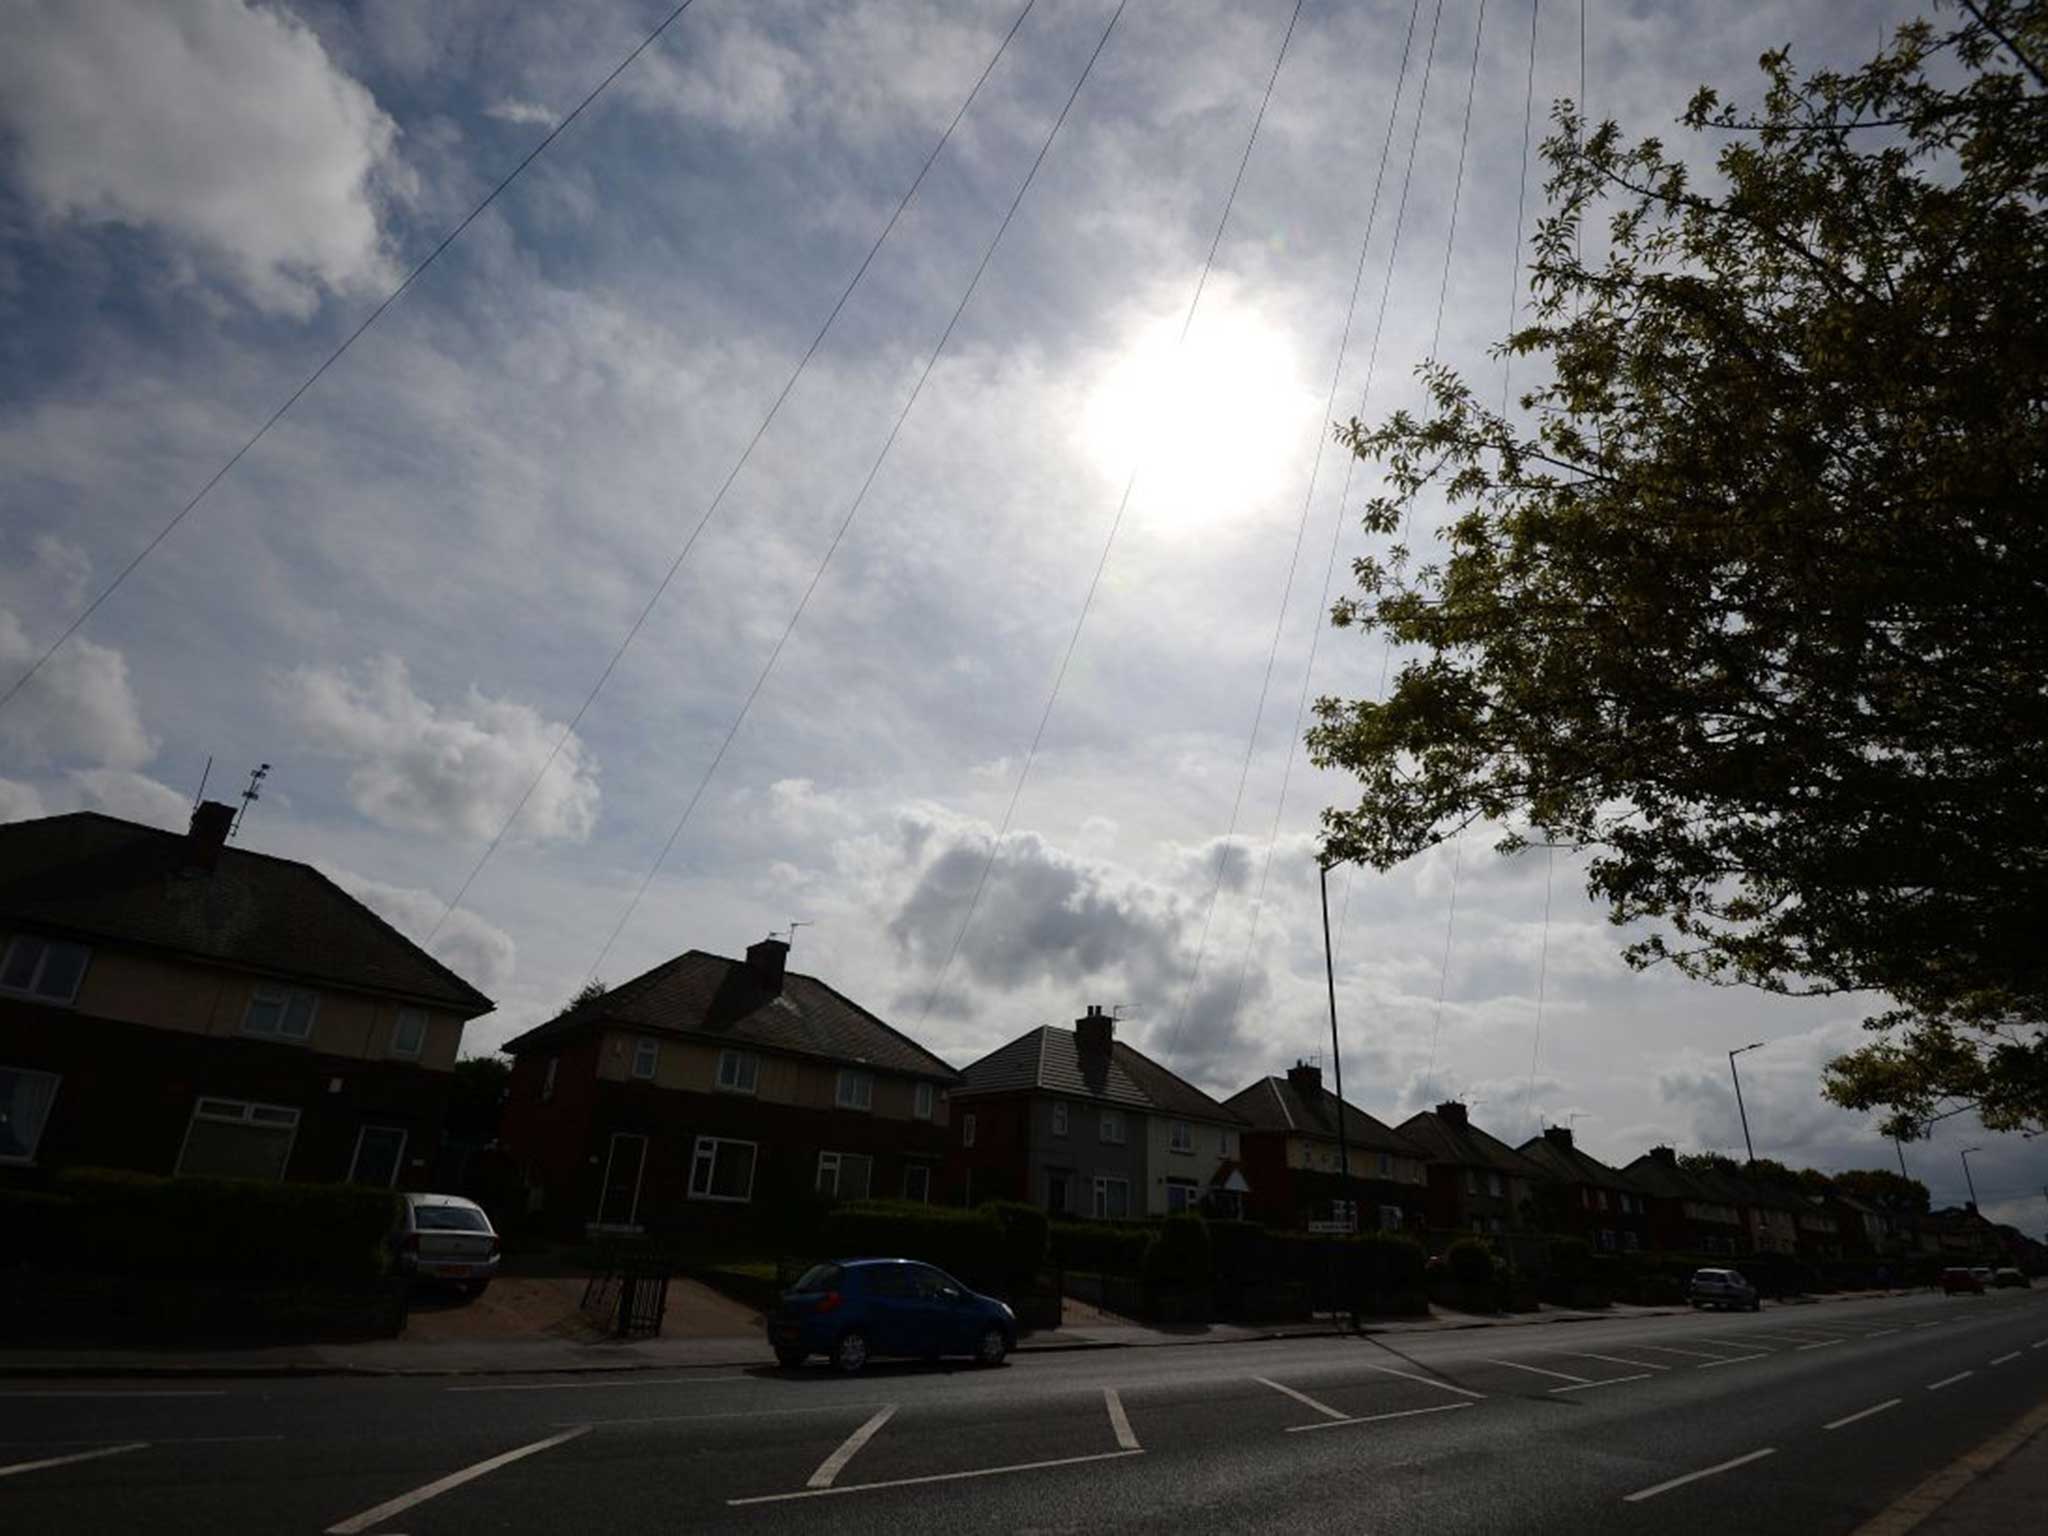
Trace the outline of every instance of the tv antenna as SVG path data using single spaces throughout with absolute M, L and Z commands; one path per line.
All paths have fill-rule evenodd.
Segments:
M 250 808 L 260 797 L 260 786 L 271 770 L 271 765 L 265 761 L 252 771 L 248 786 L 240 793 L 243 804 L 229 830 L 230 839 L 236 835 Z
M 793 920 L 789 924 L 787 936 L 784 942 L 793 947 L 797 930 L 804 926 L 816 926 L 815 920 Z

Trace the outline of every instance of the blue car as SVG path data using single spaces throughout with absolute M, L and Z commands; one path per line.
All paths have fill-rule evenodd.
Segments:
M 841 1373 L 856 1374 L 875 1356 L 931 1358 L 962 1354 L 985 1366 L 999 1365 L 1016 1343 L 1016 1319 L 1007 1304 L 972 1291 L 936 1267 L 912 1260 L 868 1258 L 817 1264 L 802 1276 L 766 1320 L 769 1341 L 781 1365 L 794 1368 L 813 1354 L 824 1354 Z

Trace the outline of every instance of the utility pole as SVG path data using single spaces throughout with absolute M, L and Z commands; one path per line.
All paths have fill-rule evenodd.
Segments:
M 1977 1199 L 1968 1159 L 1971 1154 L 1982 1150 L 1980 1146 L 1961 1150 L 1961 1159 L 1970 1198 L 1970 1206 L 1973 1211 L 1977 1208 Z
M 1338 1132 L 1342 1197 L 1352 1211 L 1355 1225 L 1356 1204 L 1350 1178 L 1341 1070 L 1341 1059 L 1334 985 L 1334 967 L 1330 931 L 1327 883 L 1328 861 L 1318 860 L 1323 933 L 1325 944 L 1326 982 L 1331 1035 L 1333 1076 L 1337 1103 L 1336 1115 Z
M 1744 1133 L 1749 1165 L 1753 1170 L 1755 1161 L 1753 1145 L 1739 1082 L 1739 1076 L 1734 1059 L 1739 1055 L 1762 1047 L 1767 1042 L 1757 1042 L 1728 1052 L 1732 1077 L 1738 1102 L 1738 1109 Z

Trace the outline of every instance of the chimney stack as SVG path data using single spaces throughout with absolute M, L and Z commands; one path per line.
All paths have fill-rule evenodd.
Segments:
M 1650 1149 L 1648 1155 L 1652 1161 L 1666 1168 L 1676 1168 L 1677 1164 L 1675 1150 L 1668 1146 L 1658 1146 Z
M 1547 1126 L 1542 1132 L 1544 1139 L 1562 1150 L 1569 1151 L 1573 1149 L 1573 1134 L 1570 1126 Z
M 1462 1102 L 1448 1101 L 1436 1106 L 1435 1111 L 1439 1118 L 1448 1124 L 1461 1128 L 1467 1127 L 1469 1123 L 1467 1108 Z
M 202 801 L 193 810 L 185 842 L 184 855 L 187 868 L 210 872 L 216 867 L 221 850 L 235 819 L 235 811 L 229 806 L 215 801 Z
M 1107 1057 L 1112 1050 L 1115 1020 L 1098 1005 L 1088 1005 L 1085 1016 L 1075 1021 L 1075 1032 L 1078 1050 L 1085 1056 Z
M 786 961 L 790 946 L 786 941 L 770 936 L 750 945 L 746 951 L 746 962 L 753 976 L 770 990 L 779 994 L 783 989 Z
M 1321 1074 L 1319 1065 L 1299 1061 L 1287 1072 L 1286 1079 L 1295 1090 L 1313 1100 L 1319 1099 L 1321 1092 Z

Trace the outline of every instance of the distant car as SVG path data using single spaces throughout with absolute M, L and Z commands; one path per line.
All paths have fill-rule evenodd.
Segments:
M 401 1272 L 417 1278 L 454 1285 L 470 1297 L 481 1296 L 498 1269 L 501 1243 L 485 1211 L 474 1202 L 458 1196 L 424 1193 L 403 1194 L 404 1216 L 398 1243 L 398 1261 Z
M 812 1354 L 823 1354 L 838 1371 L 854 1375 L 877 1356 L 933 1358 L 950 1355 L 969 1356 L 982 1366 L 999 1365 L 1016 1345 L 1016 1318 L 1006 1303 L 970 1290 L 944 1271 L 918 1261 L 869 1257 L 817 1264 L 800 1277 L 765 1321 L 768 1339 L 781 1365 L 794 1368 Z
M 1688 1286 L 1688 1299 L 1694 1308 L 1716 1307 L 1724 1309 L 1760 1311 L 1760 1298 L 1756 1288 L 1734 1269 L 1703 1268 L 1695 1271 Z
M 1994 1280 L 1994 1272 L 1989 1266 L 1973 1266 L 1971 1271 L 1986 1288 L 1990 1287 Z
M 1963 1267 L 1950 1267 L 1941 1271 L 1940 1284 L 1945 1294 L 1982 1294 L 1986 1287 L 1984 1273 L 1975 1269 Z
M 1993 1286 L 2000 1288 L 2030 1288 L 2030 1280 L 2023 1272 L 2014 1267 L 2003 1267 L 1996 1270 L 1993 1276 Z

